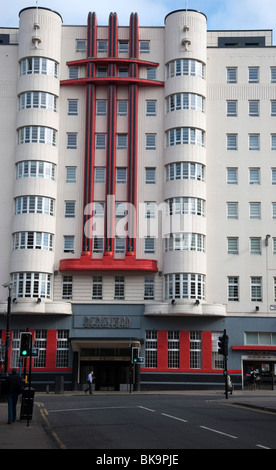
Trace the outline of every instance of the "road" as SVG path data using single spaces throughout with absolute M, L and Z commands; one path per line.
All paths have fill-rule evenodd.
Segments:
M 77 396 L 55 395 L 45 395 L 39 404 L 42 419 L 57 448 L 76 449 L 91 449 L 117 451 L 123 451 L 129 449 L 170 451 L 168 455 L 173 455 L 184 449 L 276 449 L 275 423 L 276 415 L 257 411 L 235 406 L 234 400 L 226 400 L 221 397 L 208 396 L 158 395 L 144 394 L 114 395 L 110 394 L 102 396 L 92 395 Z

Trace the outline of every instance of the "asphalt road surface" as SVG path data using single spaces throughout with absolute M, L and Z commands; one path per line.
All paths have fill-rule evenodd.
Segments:
M 181 457 L 183 450 L 192 449 L 276 449 L 276 434 L 275 429 L 276 415 L 236 406 L 233 400 L 226 400 L 221 397 L 208 396 L 160 395 L 110 395 L 101 396 L 93 395 L 76 396 L 56 395 L 42 396 L 39 404 L 41 417 L 53 443 L 53 447 L 68 449 L 95 449 L 99 451 L 106 450 L 98 455 L 106 459 L 110 455 L 127 455 L 127 449 L 146 450 L 143 454 L 145 459 L 152 455 L 151 450 L 159 450 L 160 458 L 165 455 Z M 155 464 L 164 464 L 163 460 L 158 462 L 147 462 Z M 115 463 L 105 461 L 101 464 L 108 464 Z M 134 462 L 146 465 L 146 462 Z M 124 467 L 128 466 L 126 461 Z

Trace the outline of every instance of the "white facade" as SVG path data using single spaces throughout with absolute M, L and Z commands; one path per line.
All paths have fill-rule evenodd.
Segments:
M 139 27 L 139 94 L 137 98 L 137 164 L 135 177 L 137 233 L 135 251 L 128 254 L 124 241 L 116 240 L 109 265 L 104 241 L 93 242 L 91 251 L 83 252 L 84 212 L 92 217 L 91 209 L 85 205 L 84 193 L 88 170 L 84 158 L 87 142 L 87 87 L 82 85 L 87 78 L 87 26 L 63 26 L 60 14 L 43 8 L 28 8 L 20 11 L 19 29 L 0 28 L 2 43 L 0 47 L 1 157 L 0 192 L 1 196 L 0 313 L 6 312 L 6 289 L 1 285 L 12 279 L 13 314 L 43 314 L 72 315 L 72 304 L 145 304 L 144 316 L 152 320 L 165 316 L 169 330 L 170 318 L 179 317 L 204 318 L 241 318 L 249 320 L 276 318 L 276 200 L 274 186 L 276 182 L 276 54 L 271 31 L 208 31 L 205 14 L 190 10 L 181 10 L 167 14 L 164 27 Z M 97 26 L 97 73 L 91 79 L 95 85 L 94 133 L 93 198 L 90 203 L 106 204 L 108 124 L 107 120 L 108 84 L 106 77 L 108 26 Z M 127 80 L 118 84 L 116 92 L 116 168 L 114 196 L 116 204 L 127 202 L 130 188 L 127 179 L 128 160 L 129 114 L 128 52 L 129 28 L 118 26 L 118 49 L 115 66 L 120 77 Z M 133 256 L 132 268 L 115 268 L 129 256 Z M 121 277 L 123 296 L 116 295 L 116 278 Z M 104 226 L 104 217 L 93 218 L 98 229 Z M 134 268 L 139 261 L 150 269 Z

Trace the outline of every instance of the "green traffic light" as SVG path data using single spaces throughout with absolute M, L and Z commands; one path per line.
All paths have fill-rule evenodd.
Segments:
M 27 355 L 27 351 L 25 350 L 23 350 L 22 353 L 23 356 L 26 356 Z

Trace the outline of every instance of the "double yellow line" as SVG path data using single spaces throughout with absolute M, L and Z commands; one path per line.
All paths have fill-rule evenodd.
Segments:
M 57 443 L 60 449 L 68 449 L 58 436 L 56 432 L 52 429 L 51 425 L 47 417 L 49 413 L 48 412 L 43 403 L 36 403 L 36 404 L 38 407 L 42 418 L 47 427 L 49 432 L 53 437 Z

